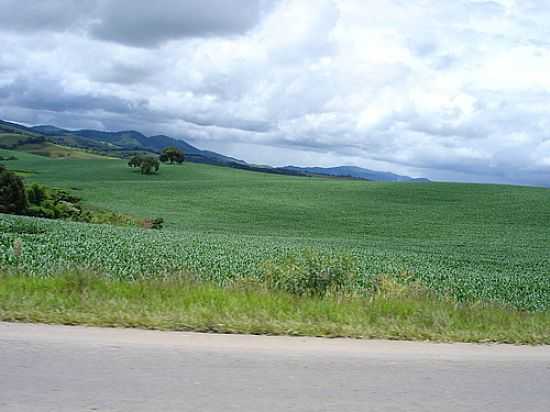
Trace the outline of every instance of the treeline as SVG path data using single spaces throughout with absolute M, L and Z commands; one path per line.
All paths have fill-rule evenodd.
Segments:
M 23 136 L 23 140 L 18 141 L 14 143 L 10 144 L 2 143 L 0 140 L 0 148 L 5 149 L 13 149 L 20 145 L 25 144 L 38 144 L 43 143 L 46 141 L 45 137 L 41 136 L 35 136 L 37 137 L 26 135 L 21 133 L 9 132 L 12 134 L 19 134 Z

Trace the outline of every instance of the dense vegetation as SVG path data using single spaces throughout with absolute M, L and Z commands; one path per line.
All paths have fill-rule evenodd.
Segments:
M 14 321 L 111 326 L 226 333 L 275 334 L 342 337 L 474 342 L 502 342 L 518 344 L 550 344 L 550 312 L 529 313 L 489 304 L 459 304 L 449 299 L 440 299 L 417 285 L 404 286 L 383 278 L 375 284 L 375 288 L 367 297 L 299 296 L 271 289 L 246 281 L 237 282 L 223 288 L 208 282 L 199 282 L 184 276 L 175 276 L 165 279 L 142 280 L 131 282 L 110 279 L 81 271 L 60 274 L 54 277 L 33 278 L 0 274 L 0 320 Z
M 550 308 L 550 258 L 547 252 L 550 241 L 550 190 L 507 186 L 433 183 L 413 184 L 377 183 L 268 175 L 212 166 L 188 164 L 163 169 L 162 174 L 145 179 L 129 171 L 122 160 L 65 160 L 62 166 L 56 161 L 18 153 L 12 167 L 31 172 L 24 180 L 77 191 L 86 204 L 109 209 L 144 219 L 152 215 L 163 216 L 167 228 L 162 232 L 87 225 L 1 216 L 0 245 L 1 265 L 39 275 L 57 272 L 66 268 L 87 266 L 94 270 L 124 279 L 164 276 L 171 273 L 190 271 L 221 284 L 243 277 L 271 279 L 285 285 L 282 289 L 291 290 L 293 286 L 284 280 L 287 273 L 308 277 L 308 272 L 316 273 L 315 264 L 341 271 L 347 286 L 357 291 L 367 291 L 379 275 L 390 275 L 404 282 L 419 281 L 439 294 L 449 294 L 460 300 L 487 300 L 510 304 L 522 309 L 541 310 Z M 18 238 L 22 245 L 22 256 L 13 255 L 13 243 Z M 304 258 L 310 252 L 314 260 Z
M 175 147 L 167 147 L 162 150 L 161 153 L 159 160 L 164 163 L 168 162 L 171 164 L 176 163 L 181 164 L 184 160 L 184 152 L 181 150 Z
M 2 165 L 0 165 L 0 213 L 22 213 L 26 211 L 27 207 L 27 199 L 24 184 L 21 178 L 14 173 L 8 170 Z
M 62 219 L 90 223 L 100 223 L 127 226 L 132 225 L 141 225 L 145 227 L 158 229 L 162 227 L 163 219 L 159 218 L 153 219 L 147 219 L 142 222 L 125 215 L 88 206 L 84 206 L 80 203 L 81 199 L 65 190 L 48 187 L 35 183 L 26 188 L 22 178 L 15 172 L 0 164 L 0 213 L 30 216 L 51 219 Z
M 160 165 L 159 160 L 152 156 L 146 155 L 138 155 L 132 157 L 128 162 L 128 166 L 132 168 L 139 168 L 142 175 L 150 175 L 159 171 Z

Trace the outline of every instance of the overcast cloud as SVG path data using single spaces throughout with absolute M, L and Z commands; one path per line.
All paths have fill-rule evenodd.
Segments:
M 348 164 L 437 179 L 550 185 L 550 3 L 544 0 L 236 0 L 158 0 L 154 2 L 122 0 L 0 0 L 0 118 L 32 124 L 47 123 L 69 128 L 136 129 L 148 134 L 165 134 L 189 140 L 193 144 L 258 163 L 330 166 Z

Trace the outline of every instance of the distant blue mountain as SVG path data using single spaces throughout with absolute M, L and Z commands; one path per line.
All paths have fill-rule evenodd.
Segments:
M 376 171 L 354 166 L 343 166 L 326 168 L 318 167 L 306 167 L 288 166 L 283 169 L 299 172 L 306 174 L 321 175 L 337 177 L 346 177 L 376 181 L 401 182 L 429 182 L 429 180 L 424 178 L 414 178 L 407 176 L 398 175 L 390 172 L 384 172 Z

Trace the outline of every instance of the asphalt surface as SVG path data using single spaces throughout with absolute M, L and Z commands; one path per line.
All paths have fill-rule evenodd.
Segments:
M 0 411 L 19 412 L 138 411 L 346 411 L 479 411 L 550 412 L 550 348 L 495 345 L 439 344 L 306 338 L 211 335 L 184 333 L 0 323 Z

